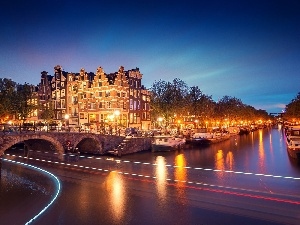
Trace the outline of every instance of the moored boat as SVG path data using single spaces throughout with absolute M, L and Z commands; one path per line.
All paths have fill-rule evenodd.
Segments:
M 240 130 L 240 128 L 238 127 L 228 127 L 227 130 L 231 136 L 234 136 L 239 134 Z
M 185 138 L 172 136 L 166 135 L 163 135 L 159 136 L 155 136 L 153 137 L 152 146 L 152 150 L 153 152 L 158 151 L 170 151 L 175 150 L 181 147 L 186 142 Z
M 204 128 L 199 132 L 195 133 L 188 141 L 187 143 L 189 143 L 193 145 L 206 145 L 214 143 L 216 143 L 229 139 L 231 135 L 230 134 L 229 132 L 226 132 L 222 130 L 214 130 L 210 132 L 205 128 Z
M 250 128 L 246 126 L 241 126 L 243 127 L 240 127 L 239 133 L 240 135 L 249 134 L 251 132 Z
M 286 131 L 286 137 L 287 149 L 289 156 L 300 161 L 300 126 L 291 126 L 293 127 L 289 127 Z
M 187 140 L 187 143 L 195 145 L 205 145 L 210 144 L 210 139 L 212 139 L 214 134 L 211 132 L 209 132 L 207 128 L 200 128 L 194 131 L 196 132 Z
M 210 143 L 216 143 L 221 142 L 227 140 L 231 137 L 230 133 L 226 132 L 218 132 L 216 133 L 215 133 L 213 138 L 209 139 Z

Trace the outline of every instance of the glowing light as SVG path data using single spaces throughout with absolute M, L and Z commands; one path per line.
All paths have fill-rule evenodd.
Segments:
M 166 186 L 167 184 L 166 179 L 168 174 L 167 172 L 165 158 L 161 156 L 158 156 L 156 159 L 156 164 L 157 164 L 156 168 L 155 173 L 157 179 L 156 186 L 158 194 L 159 199 L 163 202 L 165 202 L 166 198 Z
M 225 168 L 224 163 L 223 151 L 222 150 L 218 150 L 215 156 L 215 165 L 216 169 L 221 170 L 219 171 L 223 171 L 218 173 L 217 174 L 218 178 L 221 180 L 223 180 L 224 173 L 223 173 Z
M 163 118 L 162 117 L 158 117 L 157 120 L 158 122 L 162 122 L 163 120 Z
M 126 200 L 125 196 L 126 196 L 124 185 L 125 185 L 121 174 L 112 171 L 108 174 L 107 181 L 107 188 L 110 194 L 110 196 L 109 194 L 111 208 L 114 222 L 116 223 L 120 223 L 121 222 L 124 215 L 126 204 Z
M 175 163 L 176 167 L 174 173 L 175 177 L 175 181 L 176 179 L 178 181 L 176 187 L 177 187 L 178 195 L 181 198 L 179 199 L 182 203 L 186 203 L 185 192 L 185 183 L 187 179 L 187 171 L 185 158 L 183 154 L 180 154 L 175 157 Z
M 68 115 L 70 114 L 65 114 L 64 117 L 67 121 L 68 120 L 70 116 Z

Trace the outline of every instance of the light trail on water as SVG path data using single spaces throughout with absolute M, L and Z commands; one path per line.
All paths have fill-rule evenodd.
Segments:
M 41 210 L 40 212 L 27 222 L 26 221 L 25 225 L 28 225 L 35 221 L 36 219 L 50 207 L 57 198 L 59 194 L 61 189 L 61 185 L 59 180 L 54 174 L 50 173 L 50 172 L 38 167 L 26 163 L 20 162 L 13 160 L 3 158 L 2 160 L 6 161 L 7 162 L 14 163 L 23 166 L 28 167 L 32 169 L 38 170 L 38 171 L 46 174 L 55 179 L 57 185 L 57 189 L 55 194 L 54 196 L 48 205 Z
M 264 200 L 279 202 L 287 203 L 296 205 L 300 205 L 300 201 L 295 201 L 287 199 L 272 197 L 268 197 L 261 195 L 257 195 L 260 193 L 266 195 L 270 194 L 269 193 L 248 189 L 232 187 L 229 186 L 217 185 L 207 183 L 192 181 L 166 178 L 166 181 L 173 182 L 175 184 L 167 183 L 168 186 L 172 186 L 177 183 L 188 184 L 181 187 L 189 189 L 201 190 L 206 191 L 225 194 L 229 195 L 233 195 L 242 197 L 246 197 Z M 58 164 L 69 167 L 78 167 L 89 170 L 96 170 L 104 172 L 114 172 L 125 175 L 128 179 L 132 179 L 145 182 L 145 181 L 150 182 L 155 182 L 150 180 L 140 179 L 141 178 L 151 178 L 156 180 L 159 179 L 155 176 L 152 176 L 147 174 L 143 174 L 131 173 L 125 171 L 111 170 L 100 168 L 84 166 L 76 164 L 67 164 L 63 162 L 51 161 L 46 161 L 54 164 Z M 299 180 L 299 178 L 278 176 L 250 173 L 243 173 L 246 175 L 266 176 L 268 177 L 272 176 L 278 178 Z M 184 166 L 183 168 L 188 169 L 193 169 L 207 171 L 215 171 L 208 168 L 193 168 Z M 36 159 L 32 158 L 22 157 L 24 156 L 17 156 L 25 159 L 37 160 L 35 161 L 41 162 L 41 160 L 37 158 Z M 122 162 L 128 163 L 143 164 L 142 162 L 132 162 L 127 160 Z M 226 171 L 229 173 L 236 173 L 240 174 L 244 172 L 236 171 Z M 193 185 L 200 185 L 204 187 L 190 186 Z M 153 166 L 158 166 L 158 164 L 149 164 Z M 240 192 L 246 192 L 253 193 L 255 194 L 242 193 Z M 174 168 L 178 168 L 180 166 L 173 166 Z M 223 189 L 227 190 L 219 190 L 216 188 Z M 214 172 L 220 172 L 218 170 Z M 103 157 L 99 159 L 104 159 Z M 149 165 L 148 163 L 144 165 Z M 222 170 L 220 171 L 227 172 Z

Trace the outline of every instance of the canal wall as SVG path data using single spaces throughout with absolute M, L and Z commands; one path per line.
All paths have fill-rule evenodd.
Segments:
M 117 150 L 121 152 L 117 155 L 124 155 L 142 151 L 151 150 L 152 140 L 151 138 L 147 137 L 136 137 L 132 138 L 128 137 L 129 138 L 124 138 L 122 142 L 117 146 Z

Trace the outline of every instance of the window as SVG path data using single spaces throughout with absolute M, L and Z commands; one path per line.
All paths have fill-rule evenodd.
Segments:
M 109 108 L 107 109 L 111 108 L 111 102 L 106 102 L 106 108 Z
M 131 98 L 129 103 L 130 107 L 131 111 L 133 108 L 133 100 Z
M 60 92 L 58 90 L 56 93 L 56 99 L 59 100 L 60 98 Z
M 110 95 L 110 91 L 106 91 L 105 96 L 105 97 L 109 97 Z
M 102 97 L 102 92 L 99 92 L 99 97 Z
M 73 104 L 77 104 L 78 100 L 78 97 L 77 96 L 73 96 L 73 101 L 72 102 Z
M 61 99 L 61 106 L 62 108 L 66 108 L 65 101 L 65 99 Z
M 98 82 L 98 86 L 101 87 L 102 87 L 102 82 Z

